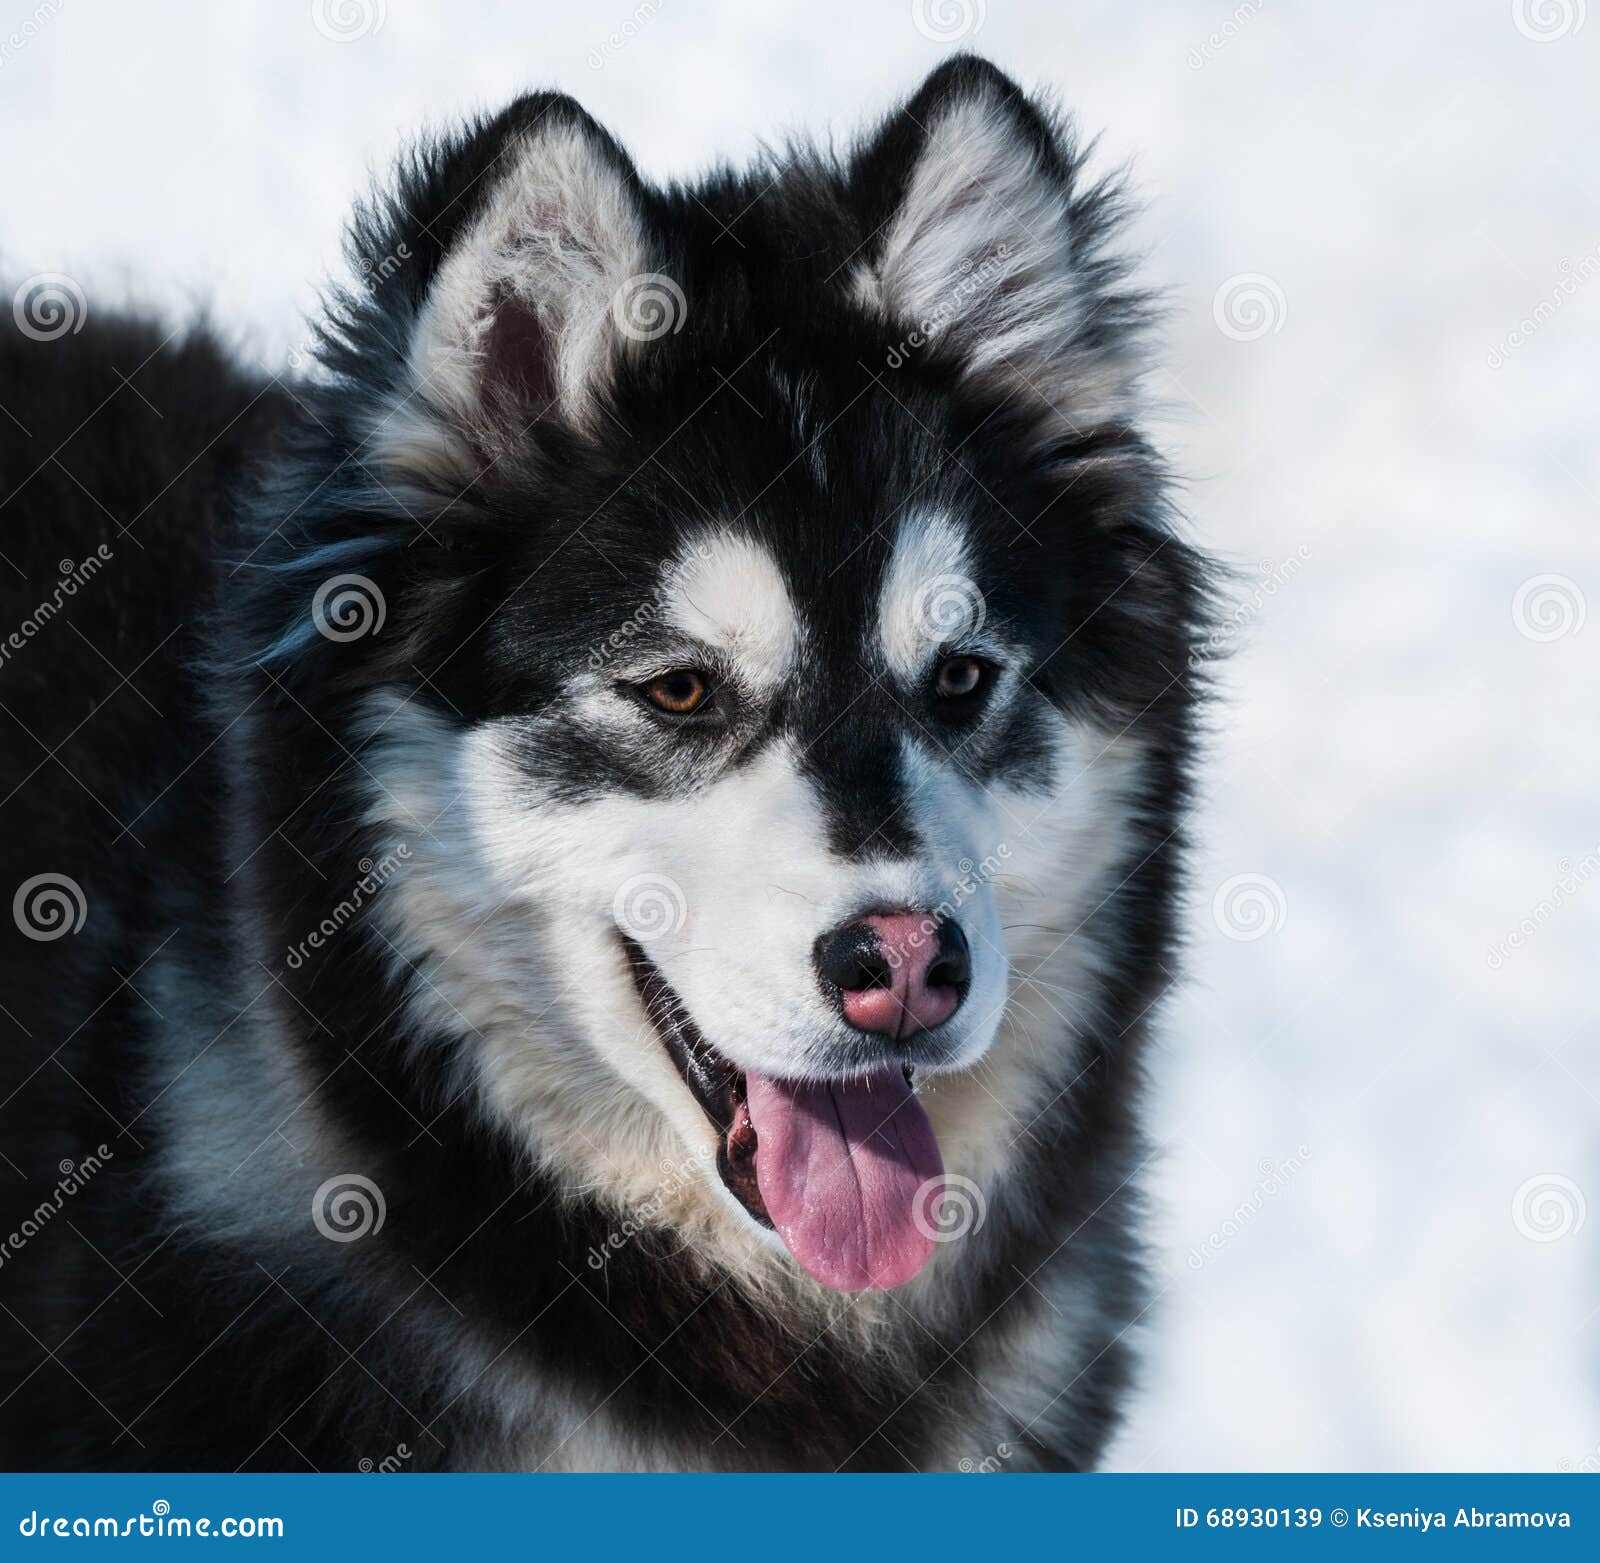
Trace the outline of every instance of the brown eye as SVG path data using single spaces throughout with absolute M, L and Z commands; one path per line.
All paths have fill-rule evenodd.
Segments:
M 975 658 L 963 655 L 945 659 L 937 670 L 935 688 L 939 699 L 960 700 L 970 697 L 978 691 L 983 681 L 984 665 Z
M 642 686 L 645 697 L 660 710 L 678 716 L 691 714 L 701 707 L 711 695 L 711 687 L 705 675 L 694 669 L 676 669 L 656 677 Z

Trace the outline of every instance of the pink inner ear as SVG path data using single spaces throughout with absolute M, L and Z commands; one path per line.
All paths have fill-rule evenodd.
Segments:
M 513 296 L 503 295 L 497 304 L 486 338 L 482 396 L 489 411 L 504 411 L 523 420 L 544 413 L 555 400 L 557 387 L 547 336 L 533 312 Z

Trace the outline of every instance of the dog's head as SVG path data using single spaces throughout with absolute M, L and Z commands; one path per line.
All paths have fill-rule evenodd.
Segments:
M 1113 196 L 1082 184 L 1066 130 L 990 66 L 950 63 L 847 161 L 801 153 L 691 188 L 653 189 L 571 100 L 540 96 L 418 162 L 357 228 L 370 284 L 334 325 L 315 408 L 339 445 L 339 468 L 298 511 L 316 541 L 286 562 L 293 591 L 319 582 L 321 622 L 283 636 L 265 661 L 275 684 L 338 692 L 342 724 L 370 782 L 369 824 L 408 853 L 378 902 L 378 923 L 420 1032 L 451 1037 L 471 1081 L 569 1182 L 629 1202 L 690 1208 L 714 1188 L 731 1229 L 771 1225 L 806 1271 L 837 1289 L 895 1285 L 917 1273 L 937 1232 L 941 1172 L 991 1179 L 1030 1116 L 1065 1085 L 1115 951 L 1118 884 L 1150 848 L 1138 825 L 1153 769 L 1182 755 L 1198 577 L 1163 515 L 1159 468 L 1134 423 L 1142 306 L 1103 249 Z

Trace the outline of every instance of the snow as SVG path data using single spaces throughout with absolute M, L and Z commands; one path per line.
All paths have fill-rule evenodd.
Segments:
M 1192 981 L 1165 1009 L 1155 1073 L 1160 1299 L 1144 1325 L 1145 1381 L 1112 1462 L 1116 1468 L 1571 1468 L 1600 1459 L 1600 1210 L 1600 1046 L 1594 969 L 1600 920 L 1600 395 L 1600 213 L 1591 151 L 1600 139 L 1600 27 L 1576 0 L 1340 7 L 953 0 L 779 7 L 616 0 L 614 8 L 356 1 L 163 8 L 15 1 L 0 25 L 3 273 L 67 272 L 96 307 L 132 295 L 180 313 L 203 303 L 266 363 L 282 366 L 337 249 L 346 202 L 413 129 L 548 83 L 573 91 L 659 176 L 750 151 L 790 127 L 847 133 L 915 83 L 955 32 L 1031 84 L 1054 86 L 1150 198 L 1139 232 L 1150 279 L 1172 290 L 1165 439 L 1186 478 L 1194 533 L 1236 565 L 1243 624 L 1215 729 L 1189 927 Z M 1265 920 L 1240 930 L 1218 890 L 1241 875 Z

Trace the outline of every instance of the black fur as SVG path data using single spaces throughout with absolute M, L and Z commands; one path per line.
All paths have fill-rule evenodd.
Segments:
M 1095 1295 L 1104 1338 L 1047 1418 L 1010 1433 L 1018 1466 L 1089 1468 L 1111 1432 L 1131 1368 L 1123 1330 L 1140 1315 L 1136 1110 L 1145 1019 L 1170 975 L 1205 599 L 1203 563 L 1174 532 L 1161 464 L 1134 426 L 1087 428 L 1038 452 L 1033 412 L 965 380 L 951 353 L 932 347 L 889 376 L 885 333 L 830 282 L 847 257 L 870 251 L 941 103 L 992 91 L 1074 211 L 1075 257 L 1099 342 L 1127 344 L 1150 318 L 1107 250 L 1117 196 L 1080 182 L 1077 151 L 1056 123 L 980 60 L 948 63 L 843 166 L 810 154 L 684 188 L 652 189 L 570 100 L 539 94 L 414 155 L 352 227 L 356 261 L 405 256 L 389 275 L 331 301 L 316 381 L 269 383 L 241 369 L 204 329 L 166 341 L 154 325 L 93 312 L 81 333 L 42 343 L 0 332 L 0 633 L 29 615 L 69 560 L 107 544 L 114 558 L 32 642 L 0 667 L 0 891 L 47 871 L 81 884 L 89 913 L 80 935 L 36 943 L 0 916 L 5 978 L 0 1025 L 0 1238 L 51 1191 L 59 1164 L 108 1146 L 107 1164 L 0 1267 L 0 1458 L 10 1467 L 347 1469 L 407 1446 L 409 1469 L 517 1461 L 527 1444 L 445 1376 L 454 1337 L 611 1421 L 688 1467 L 903 1469 L 949 1458 L 949 1417 L 983 1401 L 969 1371 L 980 1338 L 1038 1310 L 1018 1275 L 1074 1270 Z M 368 759 L 353 719 L 364 696 L 397 686 L 452 725 L 549 708 L 569 667 L 651 593 L 660 561 L 706 516 L 743 515 L 818 614 L 825 662 L 778 708 L 734 723 L 739 764 L 783 732 L 802 741 L 840 853 L 908 850 L 914 836 L 881 740 L 914 723 L 972 776 L 1025 779 L 1046 763 L 1026 717 L 970 743 L 905 691 L 870 688 L 850 656 L 899 511 L 913 493 L 968 520 L 991 610 L 1036 655 L 1032 680 L 1059 707 L 1141 735 L 1153 756 L 1138 849 L 1102 918 L 1118 953 L 1089 1067 L 1028 1132 L 1027 1201 L 1003 1207 L 959 1318 L 907 1330 L 893 1352 L 860 1353 L 843 1331 L 797 1337 L 756 1298 L 686 1262 L 672 1237 L 645 1235 L 589 1268 L 619 1218 L 596 1196 L 567 1200 L 460 1096 L 452 1057 L 407 1047 L 387 950 L 349 933 L 295 967 L 283 953 L 336 907 L 373 849 L 352 799 Z M 549 417 L 528 429 L 526 460 L 501 463 L 417 520 L 368 467 L 370 410 L 403 392 L 400 357 L 441 259 L 489 198 L 508 137 L 556 118 L 589 133 L 630 182 L 667 270 L 696 302 L 686 330 L 616 375 L 598 440 Z M 263 1015 L 362 1153 L 389 1207 L 382 1234 L 286 1270 L 270 1240 L 179 1227 L 148 1171 L 167 1151 L 157 1103 L 194 1046 L 231 1060 L 259 1044 Z M 526 760 L 531 777 L 581 791 L 666 789 L 664 773 L 572 729 L 548 734 Z M 336 569 L 368 576 L 387 603 L 386 633 L 350 644 L 303 633 L 311 593 Z M 804 386 L 812 414 L 802 427 L 772 386 L 773 364 Z M 526 350 L 513 400 L 547 402 L 552 385 Z M 217 1006 L 221 1027 L 160 1011 L 200 995 Z M 815 437 L 829 477 L 819 485 L 805 451 Z

